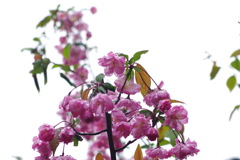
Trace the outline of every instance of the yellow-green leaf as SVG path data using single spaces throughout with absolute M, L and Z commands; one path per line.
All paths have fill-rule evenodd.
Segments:
M 237 107 L 236 105 L 230 115 L 229 120 L 230 121 L 234 112 L 240 108 L 240 105 L 237 105 Z
M 81 95 L 81 96 L 83 100 L 87 100 L 89 92 L 91 89 L 90 88 L 85 90 L 84 90 Z
M 230 91 L 232 91 L 236 85 L 236 78 L 233 74 L 233 76 L 229 77 L 227 81 L 227 86 Z
M 210 74 L 210 78 L 211 80 L 215 78 L 220 69 L 221 68 L 217 66 L 215 60 L 213 63 L 212 69 Z
M 170 99 L 168 100 L 172 103 L 181 103 L 186 104 L 184 102 L 177 100 Z
M 239 55 L 240 55 L 240 49 L 239 49 L 235 51 L 234 51 L 230 57 L 235 57 Z
M 142 150 L 139 144 L 138 145 L 135 151 L 134 156 L 134 160 L 142 160 L 143 158 Z
M 102 154 L 100 153 L 99 152 L 96 156 L 95 160 L 104 160 L 104 158 Z
M 149 75 L 145 69 L 139 64 L 137 64 L 135 70 L 135 77 L 137 84 L 140 84 L 141 86 L 141 93 L 144 97 L 150 90 L 151 84 L 151 79 Z
M 160 141 L 164 139 L 165 135 L 165 133 L 169 130 L 171 129 L 167 126 L 163 126 L 163 125 L 158 129 L 158 133 L 159 137 L 158 135 L 158 141 Z

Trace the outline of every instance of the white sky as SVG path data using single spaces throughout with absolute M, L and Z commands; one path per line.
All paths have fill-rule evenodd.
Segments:
M 140 62 L 159 83 L 162 79 L 165 83 L 164 88 L 168 90 L 172 98 L 186 102 L 189 115 L 189 122 L 186 126 L 186 137 L 196 141 L 200 150 L 199 155 L 189 158 L 195 160 L 224 160 L 236 156 L 240 157 L 239 145 L 240 141 L 240 113 L 236 111 L 231 122 L 228 121 L 229 115 L 235 105 L 240 104 L 238 97 L 240 92 L 236 89 L 230 94 L 225 85 L 227 78 L 233 74 L 238 74 L 227 67 L 231 61 L 229 57 L 232 52 L 240 48 L 240 23 L 240 12 L 239 7 L 240 1 L 203 0 L 199 1 L 185 0 L 181 1 L 175 0 L 164 1 L 160 0 L 123 0 L 119 1 L 113 0 L 72 0 L 66 1 L 61 0 L 41 1 L 25 0 L 17 1 L 0 1 L 0 20 L 1 64 L 0 94 L 1 98 L 0 135 L 0 159 L 11 160 L 13 155 L 21 156 L 26 160 L 31 159 L 38 154 L 31 149 L 33 135 L 37 135 L 39 126 L 43 123 L 56 124 L 59 120 L 55 113 L 61 100 L 71 89 L 66 82 L 58 78 L 58 70 L 51 70 L 49 77 L 49 82 L 42 90 L 39 95 L 36 90 L 29 72 L 33 58 L 26 52 L 20 53 L 21 48 L 33 46 L 32 37 L 40 35 L 35 29 L 36 24 L 47 14 L 49 9 L 54 9 L 60 3 L 64 9 L 74 6 L 79 9 L 94 6 L 98 7 L 98 13 L 94 16 L 87 14 L 86 19 L 93 34 L 93 38 L 90 43 L 98 46 L 98 52 L 91 57 L 92 64 L 96 64 L 98 58 L 106 54 L 110 51 L 131 54 L 141 50 L 150 50 Z M 210 81 L 209 75 L 212 65 L 210 61 L 203 60 L 206 56 L 205 51 L 209 52 L 218 63 L 224 67 L 214 81 Z M 79 157 L 84 154 L 85 145 L 74 149 Z M 46 53 L 58 56 L 57 52 L 52 49 L 52 53 Z M 93 65 L 93 69 L 99 69 L 98 65 Z M 103 72 L 100 70 L 94 73 Z M 134 150 L 136 145 L 133 145 Z

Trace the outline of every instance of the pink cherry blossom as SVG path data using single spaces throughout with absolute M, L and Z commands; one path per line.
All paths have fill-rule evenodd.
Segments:
M 131 122 L 132 126 L 132 130 L 131 135 L 133 135 L 133 137 L 138 139 L 141 138 L 141 137 L 146 135 L 146 131 L 148 130 L 150 126 L 149 121 L 151 119 L 147 118 L 149 119 L 145 118 L 145 116 L 141 114 L 136 116 L 135 116 L 133 120 Z
M 78 86 L 79 85 L 86 81 L 88 77 L 88 71 L 87 69 L 82 67 L 78 67 L 73 73 L 68 76 L 74 80 L 74 84 Z
M 108 53 L 108 55 L 98 59 L 99 61 L 99 65 L 105 67 L 104 69 L 104 73 L 108 76 L 110 76 L 114 73 L 115 75 L 119 77 L 123 75 L 125 68 L 125 57 L 119 56 L 117 55 L 112 52 Z
M 50 158 L 41 156 L 38 156 L 37 158 L 36 156 L 34 160 L 50 160 Z
M 61 142 L 65 142 L 63 143 L 67 144 L 73 141 L 73 137 L 75 136 L 75 131 L 70 127 L 66 127 L 64 128 L 60 131 L 59 138 L 60 143 Z
M 68 111 L 71 112 L 73 117 L 78 117 L 84 112 L 85 108 L 89 108 L 87 106 L 88 102 L 84 100 L 80 99 L 71 99 L 73 100 L 69 101 L 69 107 Z
M 82 12 L 78 11 L 80 12 L 75 12 L 69 16 L 70 20 L 74 22 L 80 20 L 83 16 Z
M 127 118 L 124 114 L 123 112 L 122 112 L 118 109 L 114 109 L 111 114 L 112 116 L 113 123 L 122 122 L 127 122 Z
M 110 111 L 114 108 L 114 104 L 110 98 L 109 98 L 107 94 L 97 94 L 97 96 L 93 97 L 90 102 L 90 108 L 92 109 L 93 113 L 98 114 L 104 114 L 106 112 Z
M 142 105 L 141 107 L 140 102 L 137 102 L 133 100 L 129 99 L 121 99 L 117 104 L 116 106 L 124 113 L 130 113 L 131 111 L 135 111 L 142 108 Z
M 67 44 L 67 37 L 63 36 L 65 37 L 60 37 L 59 40 L 61 44 Z
M 65 96 L 62 102 L 60 103 L 59 108 L 60 109 L 65 110 L 63 111 L 68 111 L 69 107 L 69 103 L 73 98 L 70 96 Z
M 147 156 L 153 159 L 157 159 L 155 160 L 162 159 L 166 159 L 170 157 L 171 155 L 171 151 L 168 151 L 160 147 L 152 149 L 147 149 L 146 152 Z
M 90 10 L 92 14 L 95 14 L 97 12 L 97 8 L 95 7 L 91 7 Z
M 52 154 L 52 152 L 50 144 L 48 141 L 43 141 L 39 139 L 39 138 L 35 136 L 34 138 L 33 136 L 33 143 L 32 147 L 33 149 L 38 151 L 42 157 L 46 157 L 47 158 L 51 156 Z
M 121 92 L 121 89 L 122 91 L 123 92 L 121 93 L 129 94 L 133 95 L 140 91 L 141 86 L 138 84 L 134 83 L 134 79 L 132 77 L 130 81 L 126 81 L 126 83 L 123 89 L 123 91 L 122 88 L 122 87 L 126 79 L 126 76 L 124 76 L 116 80 L 114 81 L 116 82 L 114 82 L 117 88 L 117 91 L 120 92 Z
M 158 137 L 158 132 L 155 128 L 151 127 L 150 126 L 146 132 L 146 135 L 150 141 L 155 141 Z
M 160 90 L 156 89 L 154 90 L 150 93 L 148 94 L 144 97 L 144 101 L 145 101 L 147 105 L 152 106 L 157 106 L 160 100 L 166 99 L 170 99 L 170 97 L 169 93 L 165 90 Z
M 87 40 L 91 38 L 92 37 L 92 33 L 89 31 L 87 31 L 86 36 Z
M 188 116 L 187 118 L 188 113 L 186 109 L 182 106 L 175 106 L 173 107 L 166 112 L 166 118 L 164 123 L 162 124 L 164 125 L 168 125 L 172 128 L 177 129 L 175 130 L 181 131 L 184 123 L 185 125 L 188 121 Z
M 186 139 L 188 140 L 184 143 L 180 143 L 178 139 L 176 139 L 176 145 L 171 150 L 172 154 L 176 156 L 175 157 L 181 160 L 183 159 L 187 159 L 188 156 L 195 156 L 193 155 L 198 153 L 201 150 L 197 149 L 197 143 L 194 141 L 190 141 L 190 139 Z
M 119 123 L 115 123 L 113 127 L 115 129 L 114 131 L 118 136 L 119 137 L 124 136 L 122 137 L 127 138 L 130 134 L 132 126 L 131 125 L 129 122 L 117 122 Z
M 46 124 L 41 125 L 38 129 L 39 131 L 39 132 L 38 136 L 40 140 L 45 141 L 51 141 L 54 137 L 56 133 L 56 131 L 53 126 Z
M 62 156 L 52 157 L 51 160 L 78 160 L 74 158 L 69 155 L 65 156 Z
M 167 99 L 163 99 L 165 100 L 160 100 L 158 106 L 157 107 L 160 111 L 164 113 L 168 111 L 171 107 L 171 102 Z

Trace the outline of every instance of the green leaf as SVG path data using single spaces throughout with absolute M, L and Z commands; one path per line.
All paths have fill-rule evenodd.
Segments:
M 119 54 L 118 55 L 118 56 L 122 56 L 126 58 L 128 62 L 129 59 L 129 56 L 125 54 L 121 54 L 123 53 Z
M 171 143 L 167 140 L 164 139 L 159 142 L 159 146 L 163 146 Z
M 78 141 L 76 137 L 74 136 L 73 138 L 74 146 L 78 146 Z
M 71 70 L 71 69 L 69 65 L 57 64 L 55 64 L 51 67 L 54 68 L 58 68 L 59 67 L 66 72 L 72 71 Z
M 44 27 L 45 26 L 51 21 L 52 17 L 50 16 L 46 16 L 45 18 L 38 23 L 36 27 L 38 28 L 39 27 Z
M 139 60 L 140 59 L 142 54 L 146 54 L 148 51 L 149 50 L 144 50 L 142 51 L 136 52 L 130 60 L 129 63 L 131 64 Z
M 210 74 L 210 78 L 211 80 L 215 78 L 220 69 L 221 68 L 217 66 L 215 60 L 213 63 L 212 70 Z
M 232 91 L 236 85 L 236 81 L 237 83 L 236 78 L 233 74 L 233 76 L 229 77 L 227 81 L 227 86 L 230 91 Z
M 100 73 L 100 74 L 95 77 L 97 78 L 95 78 L 97 82 L 102 82 L 103 78 L 104 80 L 105 75 L 102 73 Z
M 240 63 L 237 57 L 235 60 L 235 62 L 234 60 L 231 64 L 232 67 L 239 71 L 240 71 Z
M 38 91 L 39 93 L 40 91 L 40 89 L 38 81 L 37 76 L 36 74 L 32 74 L 36 88 Z
M 158 130 L 158 136 L 159 134 L 158 139 L 159 142 L 163 140 L 167 131 L 171 130 L 170 129 L 168 126 L 162 125 Z
M 71 44 L 67 44 L 62 51 L 63 55 L 66 60 L 69 60 L 71 52 Z
M 230 121 L 234 112 L 240 108 L 240 105 L 237 105 L 237 107 L 236 105 L 230 115 L 229 120 Z
M 75 84 L 73 84 L 65 74 L 61 73 L 60 72 L 60 77 L 61 77 L 66 80 L 69 84 L 70 85 L 76 87 Z
M 111 84 L 107 82 L 105 83 L 103 83 L 102 86 L 106 88 L 108 90 L 115 92 L 116 87 Z
M 41 45 L 41 40 L 37 37 L 35 37 L 34 39 L 33 37 L 33 41 L 39 42 Z
M 26 51 L 30 51 L 32 53 L 37 50 L 33 48 L 24 48 L 20 50 L 22 51 L 20 52 Z
M 30 71 L 30 73 L 36 74 L 44 72 L 43 71 L 43 64 L 42 66 L 43 60 L 41 59 L 39 60 L 38 60 L 34 62 L 33 63 L 33 70 Z
M 106 91 L 103 86 L 99 86 L 98 88 L 102 93 L 106 93 Z
M 175 146 L 176 145 L 176 142 L 175 139 L 176 139 L 176 135 L 178 135 L 178 133 L 176 131 L 173 130 L 168 130 L 165 134 L 165 136 L 170 138 L 170 143 L 172 146 Z M 175 132 L 173 133 L 173 132 Z M 174 134 L 175 133 L 175 134 Z
M 144 115 L 146 117 L 151 117 L 152 115 L 152 111 L 145 109 L 140 111 L 139 112 L 139 113 Z
M 234 51 L 230 57 L 235 57 L 239 55 L 240 55 L 240 49 L 239 49 L 235 51 Z

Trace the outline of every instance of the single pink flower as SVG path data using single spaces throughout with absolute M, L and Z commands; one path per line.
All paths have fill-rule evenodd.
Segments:
M 119 77 L 123 75 L 125 68 L 125 57 L 119 56 L 118 55 L 113 53 L 114 52 L 110 52 L 109 54 L 108 52 L 108 55 L 98 59 L 99 61 L 99 65 L 105 67 L 104 69 L 104 73 L 108 76 L 110 76 L 114 73 L 115 75 Z
M 50 144 L 48 141 L 43 141 L 39 139 L 39 138 L 35 136 L 34 138 L 33 136 L 33 142 L 32 149 L 37 150 L 40 154 L 42 157 L 46 157 L 46 158 L 51 156 L 52 154 L 52 152 Z
M 122 137 L 127 138 L 130 134 L 132 127 L 130 123 L 128 122 L 119 122 L 117 123 L 116 123 L 113 125 L 114 131 L 118 136 L 119 137 L 124 136 Z
M 165 125 L 169 125 L 169 127 L 173 128 L 179 131 L 181 131 L 184 123 L 185 125 L 188 121 L 188 116 L 187 118 L 188 113 L 186 109 L 182 106 L 175 106 L 173 107 L 166 112 L 166 118 L 164 123 L 162 124 Z
M 78 160 L 69 155 L 66 156 L 60 156 L 52 157 L 51 160 Z
M 74 80 L 74 84 L 78 86 L 79 85 L 86 81 L 88 78 L 88 70 L 82 67 L 78 67 L 73 73 L 68 76 Z
M 190 141 L 190 139 L 186 139 L 188 140 L 184 143 L 180 143 L 178 139 L 176 139 L 176 145 L 171 150 L 172 154 L 176 156 L 175 157 L 181 160 L 183 159 L 187 159 L 188 156 L 195 156 L 193 155 L 198 153 L 201 150 L 197 149 L 197 143 L 194 141 Z
M 155 160 L 162 159 L 166 159 L 170 157 L 171 157 L 171 151 L 168 151 L 160 147 L 152 149 L 148 149 L 145 151 L 148 157 L 151 157 L 153 159 L 157 159 Z
M 127 122 L 127 118 L 124 114 L 123 112 L 118 109 L 114 109 L 111 114 L 112 116 L 113 123 L 122 122 Z
M 65 37 L 60 37 L 59 40 L 61 44 L 67 44 L 67 37 L 63 36 Z
M 156 106 L 158 105 L 160 100 L 166 99 L 170 99 L 170 97 L 169 93 L 165 90 L 160 90 L 156 89 L 154 90 L 150 93 L 148 94 L 144 97 L 144 101 L 147 105 L 152 106 Z
M 123 91 L 122 92 L 122 93 L 129 94 L 133 95 L 140 91 L 141 86 L 138 84 L 134 83 L 134 79 L 133 78 L 129 81 L 126 81 L 125 85 L 122 91 L 122 88 L 122 87 L 126 79 L 126 76 L 123 76 L 123 77 L 116 80 L 114 81 L 116 82 L 114 82 L 117 88 L 118 93 L 119 92 Z
M 82 12 L 78 11 L 80 12 L 75 12 L 69 16 L 70 20 L 74 22 L 77 21 L 79 21 L 83 16 Z
M 50 158 L 42 156 L 38 156 L 37 158 L 36 156 L 34 160 L 50 160 Z
M 63 143 L 67 144 L 73 141 L 73 137 L 74 137 L 76 133 L 75 132 L 71 127 L 67 127 L 63 128 L 60 132 L 59 137 L 59 141 L 61 142 L 65 142 Z
M 90 102 L 90 108 L 92 109 L 93 113 L 97 114 L 98 115 L 104 114 L 106 112 L 110 111 L 114 108 L 114 104 L 110 98 L 109 98 L 107 94 L 97 94 L 97 96 L 93 97 Z
M 74 99 L 70 96 L 65 96 L 62 102 L 60 103 L 59 108 L 60 109 L 65 110 L 63 111 L 68 111 L 69 107 L 69 102 Z
M 90 10 L 92 14 L 95 14 L 97 12 L 97 8 L 95 7 L 91 7 Z
M 132 126 L 132 130 L 131 135 L 133 135 L 133 137 L 138 139 L 141 138 L 141 137 L 146 135 L 146 131 L 148 130 L 150 126 L 149 121 L 151 119 L 147 118 L 149 119 L 145 118 L 145 116 L 141 114 L 140 115 L 136 115 L 132 121 L 131 122 Z
M 92 37 L 92 33 L 89 31 L 87 31 L 86 36 L 87 40 L 91 38 Z
M 151 127 L 150 126 L 146 132 L 146 135 L 150 141 L 155 141 L 158 137 L 158 132 L 155 128 Z
M 38 129 L 39 131 L 39 132 L 38 136 L 40 140 L 45 141 L 51 141 L 54 137 L 56 133 L 56 131 L 53 126 L 46 124 L 41 125 Z
M 88 102 L 84 100 L 80 99 L 71 99 L 73 100 L 69 101 L 69 107 L 68 111 L 71 112 L 73 117 L 77 117 L 81 116 L 82 113 L 86 110 Z
M 121 99 L 117 104 L 116 106 L 124 113 L 130 113 L 131 111 L 135 111 L 141 109 L 142 107 L 140 104 L 140 102 L 137 102 L 133 100 L 129 99 Z
M 171 102 L 167 99 L 163 99 L 165 100 L 160 100 L 158 106 L 157 107 L 161 112 L 166 113 L 172 106 L 171 107 Z

